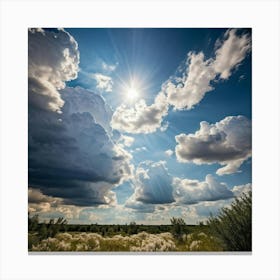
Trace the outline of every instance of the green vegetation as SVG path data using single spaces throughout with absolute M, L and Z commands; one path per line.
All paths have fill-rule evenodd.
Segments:
M 251 251 L 251 240 L 252 236 L 251 219 L 251 208 L 252 204 L 251 193 L 244 195 L 234 201 L 229 208 L 222 208 L 217 217 L 210 217 L 206 224 L 200 223 L 197 225 L 187 225 L 182 218 L 172 217 L 170 225 L 139 225 L 134 222 L 124 225 L 102 225 L 94 224 L 88 225 L 68 224 L 64 218 L 52 219 L 47 223 L 40 223 L 38 215 L 31 217 L 28 214 L 28 247 L 30 251 L 153 251 L 226 251 Z
M 232 203 L 230 208 L 222 208 L 219 215 L 216 217 L 209 217 L 208 224 L 213 235 L 220 239 L 222 241 L 224 249 L 228 251 L 252 251 L 252 194 L 251 192 L 248 194 L 243 194 L 240 198 L 236 198 L 234 202 Z

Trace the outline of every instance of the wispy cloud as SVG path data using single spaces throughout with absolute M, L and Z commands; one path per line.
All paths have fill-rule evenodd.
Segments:
M 103 61 L 102 64 L 102 68 L 105 72 L 109 72 L 110 73 L 114 71 L 115 71 L 118 66 L 118 63 L 114 64 L 108 64 Z

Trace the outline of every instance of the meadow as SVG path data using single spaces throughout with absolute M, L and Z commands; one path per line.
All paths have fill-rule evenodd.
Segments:
M 40 223 L 37 215 L 28 218 L 28 247 L 29 251 L 57 252 L 78 252 L 172 252 L 202 251 L 207 252 L 230 251 L 251 251 L 252 236 L 251 213 L 252 197 L 250 193 L 235 199 L 229 208 L 222 208 L 217 216 L 209 218 L 206 224 L 201 223 L 198 225 L 186 225 L 183 219 L 173 217 L 170 221 L 171 225 L 138 225 L 134 222 L 126 225 L 100 225 L 96 224 L 86 225 L 67 224 L 67 222 L 64 218 L 52 219 L 47 223 Z

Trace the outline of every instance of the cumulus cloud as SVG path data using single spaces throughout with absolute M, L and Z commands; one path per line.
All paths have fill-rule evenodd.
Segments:
M 204 61 L 204 54 L 201 52 L 197 54 L 193 53 L 188 54 L 187 64 L 189 65 L 188 69 L 188 73 L 176 84 L 172 82 L 168 82 L 165 87 L 165 91 L 167 95 L 169 104 L 173 106 L 177 109 L 192 109 L 194 105 L 200 102 L 203 98 L 206 92 L 213 90 L 213 88 L 209 82 L 215 78 L 216 74 L 212 66 L 212 61 L 211 59 Z
M 247 34 L 238 35 L 238 30 L 234 29 L 230 29 L 225 34 L 222 42 L 219 43 L 215 53 L 215 57 L 205 60 L 205 55 L 201 52 L 197 53 L 190 52 L 188 55 L 185 68 L 186 68 L 185 72 L 182 77 L 174 77 L 165 83 L 164 88 L 169 104 L 173 106 L 176 109 L 180 110 L 185 109 L 190 110 L 203 99 L 206 93 L 214 89 L 213 85 L 210 84 L 216 79 L 228 79 L 234 69 L 236 69 L 243 60 L 251 48 L 251 40 L 249 35 Z
M 113 114 L 111 124 L 113 128 L 124 132 L 131 133 L 151 133 L 156 131 L 160 127 L 164 116 L 167 115 L 168 110 L 168 106 L 165 95 L 161 92 L 155 99 L 154 103 L 151 105 L 147 105 L 143 99 L 136 103 L 134 107 L 131 108 L 124 104 L 118 107 Z
M 104 99 L 101 95 L 97 94 L 78 86 L 74 88 L 67 87 L 60 91 L 61 96 L 65 103 L 63 107 L 63 113 L 69 115 L 77 113 L 90 113 L 96 123 L 103 127 L 110 136 L 112 134 L 110 123 L 113 112 Z
M 243 193 L 248 194 L 251 190 L 252 192 L 252 185 L 253 184 L 249 183 L 248 184 L 236 186 L 234 186 L 232 190 L 235 196 L 237 196 L 237 197 L 242 195 Z
M 44 195 L 39 189 L 35 189 L 30 187 L 28 189 L 28 210 L 29 212 L 34 214 L 38 212 L 44 213 L 48 212 L 52 212 L 55 208 L 59 207 L 63 202 L 63 199 L 56 197 Z
M 186 179 L 174 178 L 173 183 L 175 189 L 174 194 L 177 203 L 182 204 L 196 204 L 202 201 L 213 201 L 227 199 L 232 198 L 234 195 L 232 191 L 223 183 L 218 182 L 212 175 L 208 174 L 205 179 L 205 181 L 192 180 Z
M 163 125 L 163 118 L 167 115 L 169 106 L 173 106 L 175 110 L 191 109 L 203 99 L 206 93 L 214 89 L 213 83 L 223 79 L 228 79 L 233 70 L 237 68 L 251 49 L 251 41 L 249 33 L 241 34 L 238 29 L 230 29 L 225 34 L 223 38 L 216 46 L 215 56 L 206 60 L 203 52 L 195 53 L 189 51 L 186 62 L 177 69 L 177 74 L 166 81 L 162 86 L 162 90 L 157 96 L 153 104 L 147 105 L 143 99 L 136 103 L 134 107 L 129 107 L 123 103 L 114 113 L 112 120 L 112 127 L 121 131 L 132 133 L 153 133 L 159 128 L 163 131 L 167 130 L 168 125 Z
M 65 82 L 76 77 L 78 69 L 79 55 L 77 44 L 73 37 L 63 30 L 48 31 L 31 29 L 29 33 L 29 103 L 28 122 L 29 126 L 28 135 L 29 139 L 28 146 L 29 183 L 34 190 L 29 195 L 34 207 L 34 198 L 46 200 L 36 203 L 45 211 L 52 206 L 50 198 L 54 197 L 66 206 L 88 206 L 106 204 L 114 204 L 116 200 L 115 194 L 111 189 L 131 177 L 133 166 L 129 163 L 132 157 L 122 146 L 117 144 L 112 140 L 113 134 L 110 124 L 112 112 L 101 96 L 79 87 L 73 88 L 65 87 Z
M 241 164 L 251 156 L 251 121 L 243 116 L 230 116 L 212 125 L 204 121 L 200 123 L 200 129 L 193 134 L 180 134 L 175 137 L 177 144 L 175 151 L 176 152 L 176 156 L 179 162 L 192 162 L 196 164 L 209 164 L 218 163 L 224 166 L 215 172 L 219 175 L 230 174 L 238 171 Z
M 58 114 L 53 112 L 39 112 L 30 108 L 29 113 L 29 184 L 40 189 L 46 194 L 63 198 L 66 204 L 74 204 L 82 206 L 104 204 L 108 204 L 112 202 L 110 190 L 116 185 L 129 178 L 132 174 L 131 155 L 120 146 L 114 143 L 105 129 L 101 124 L 106 122 L 102 115 L 106 113 L 106 107 L 100 96 L 90 92 L 87 93 L 79 88 L 67 88 L 62 95 L 65 99 L 65 105 L 62 109 L 62 114 Z M 86 107 L 82 109 L 77 104 L 83 105 L 84 103 L 93 105 L 93 109 L 99 107 L 97 111 L 91 112 Z M 102 114 L 98 114 L 100 110 Z M 95 120 L 98 119 L 99 123 Z
M 157 162 L 146 161 L 139 164 L 137 168 L 135 173 L 135 177 L 133 181 L 134 188 L 133 200 L 136 201 L 147 204 L 162 204 L 174 202 L 173 193 L 172 182 L 172 178 L 169 173 L 165 165 L 165 162 L 161 161 Z
M 91 76 L 96 80 L 97 84 L 97 86 L 96 87 L 102 91 L 108 92 L 112 92 L 112 90 L 113 82 L 111 77 L 104 75 L 100 73 L 96 73 Z
M 78 44 L 75 40 L 69 33 L 62 29 L 52 31 L 41 29 L 30 29 L 28 33 L 28 101 L 31 106 L 36 107 L 40 109 L 60 112 L 64 102 L 59 93 L 59 90 L 65 87 L 65 82 L 76 78 L 78 70 L 79 58 Z

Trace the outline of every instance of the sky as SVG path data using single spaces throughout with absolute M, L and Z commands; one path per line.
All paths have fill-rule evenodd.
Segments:
M 181 217 L 189 224 L 196 224 L 207 219 L 211 213 L 216 215 L 221 207 L 226 207 L 238 196 L 251 190 L 252 175 L 251 144 L 251 29 L 175 28 L 166 29 L 160 28 L 137 29 L 131 28 L 65 28 L 33 28 L 29 30 L 28 51 L 28 197 L 30 215 L 39 214 L 41 221 L 64 216 L 69 223 L 92 224 L 124 224 L 134 221 L 139 224 L 170 224 L 170 217 Z

